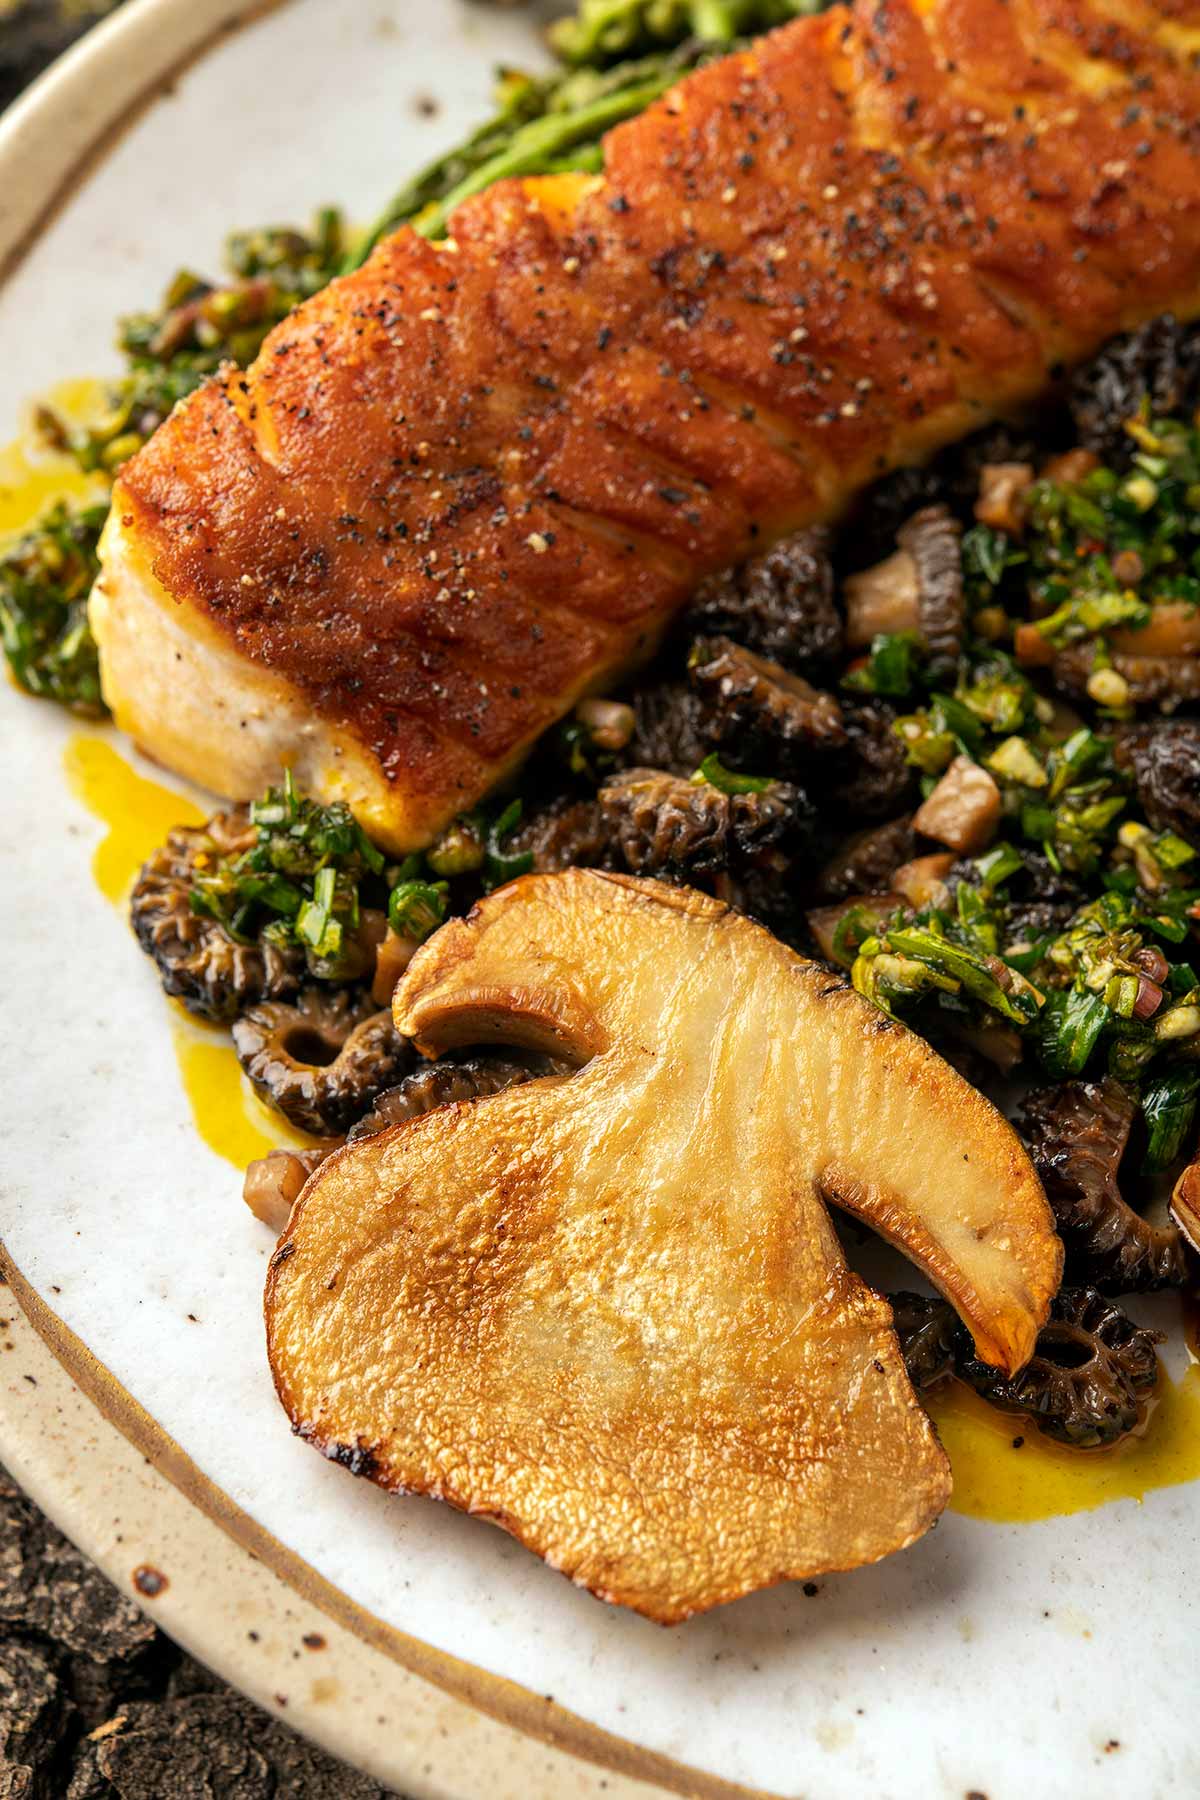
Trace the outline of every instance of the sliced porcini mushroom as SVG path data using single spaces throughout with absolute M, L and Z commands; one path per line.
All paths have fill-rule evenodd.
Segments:
M 272 1263 L 265 1297 L 270 1359 L 279 1396 L 298 1433 L 389 1489 L 431 1494 L 500 1524 L 582 1586 L 667 1624 L 783 1579 L 867 1563 L 914 1541 L 949 1496 L 948 1464 L 905 1376 L 888 1309 L 847 1266 L 821 1197 L 833 1195 L 914 1255 L 969 1320 L 979 1353 L 1011 1372 L 1028 1359 L 1059 1279 L 1060 1249 L 1040 1187 L 1011 1127 L 915 1035 L 885 1019 L 841 980 L 710 897 L 662 884 L 580 870 L 518 879 L 439 931 L 419 952 L 396 993 L 396 1025 L 428 1055 L 495 1040 L 565 1057 L 576 1072 L 441 1110 L 337 1151 L 309 1183 Z
M 248 1009 L 233 1024 L 234 1045 L 244 1072 L 267 1103 L 277 1108 L 295 1127 L 318 1137 L 339 1137 L 413 1064 L 413 1053 L 394 1032 L 390 1011 L 376 1008 L 369 994 L 309 984 L 292 1002 L 264 1002 Z
M 1127 1090 L 1115 1078 L 1105 1077 L 1098 1081 L 1067 1081 L 1029 1094 L 1022 1105 L 1021 1131 L 1043 1184 L 1064 1244 L 1068 1276 L 1111 1294 L 1182 1286 L 1189 1279 L 1188 1252 L 1182 1234 L 1174 1225 L 1154 1226 L 1127 1203 L 1120 1190 L 1118 1173 L 1138 1106 Z
M 833 694 L 815 688 L 800 676 L 726 638 L 696 639 L 689 661 L 690 678 L 706 709 L 706 723 L 719 747 L 734 746 L 742 767 L 767 768 L 788 777 L 807 765 L 815 753 L 839 747 L 848 742 L 841 707 Z
M 962 854 L 975 854 L 987 847 L 995 835 L 1002 809 L 1002 798 L 998 785 L 988 771 L 964 754 L 954 759 L 914 816 L 913 823 L 916 830 Z

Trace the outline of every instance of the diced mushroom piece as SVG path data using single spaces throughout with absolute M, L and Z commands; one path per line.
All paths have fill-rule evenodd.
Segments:
M 1049 638 L 1034 623 L 1023 621 L 1017 625 L 1014 631 L 1014 652 L 1017 662 L 1023 667 L 1049 667 L 1054 664 L 1056 653 L 1055 647 Z
M 1077 447 L 1048 459 L 1041 469 L 1041 478 L 1058 485 L 1067 486 L 1074 485 L 1082 481 L 1100 465 L 1100 459 L 1092 450 Z
M 1189 1276 L 1187 1252 L 1179 1231 L 1172 1226 L 1154 1227 L 1125 1201 L 1119 1186 L 1120 1166 L 1137 1108 L 1128 1091 L 1109 1076 L 1097 1082 L 1069 1081 L 1029 1094 L 1023 1105 L 1022 1132 L 1049 1199 L 1066 1250 L 1069 1278 L 1088 1282 L 1109 1294 L 1181 1286 Z
M 961 853 L 978 853 L 990 843 L 998 826 L 1002 806 L 1000 790 L 990 773 L 967 757 L 957 756 L 914 816 L 914 825 L 917 831 Z
M 1180 1175 L 1174 1187 L 1169 1209 L 1172 1218 L 1193 1253 L 1200 1254 L 1200 1155 Z
M 981 470 L 979 492 L 973 510 L 977 521 L 999 531 L 1018 536 L 1024 531 L 1028 491 L 1036 477 L 1032 464 L 1021 462 L 984 464 Z
M 279 1148 L 250 1163 L 245 1172 L 242 1195 L 249 1209 L 278 1236 L 286 1228 L 292 1208 L 308 1178 L 331 1152 L 324 1148 L 302 1151 Z
M 1116 628 L 1107 635 L 1112 651 L 1136 657 L 1171 658 L 1200 656 L 1200 609 L 1181 601 L 1159 601 L 1152 606 L 1150 620 L 1139 628 Z
M 946 905 L 949 893 L 947 879 L 955 860 L 953 852 L 937 852 L 916 858 L 902 865 L 893 872 L 891 882 L 893 889 L 905 898 L 913 908 L 918 910 L 929 906 L 942 907 Z
M 834 904 L 810 910 L 805 916 L 812 935 L 822 955 L 830 962 L 848 966 L 848 958 L 838 955 L 836 935 L 842 920 L 857 909 L 863 919 L 880 923 L 904 908 L 903 897 L 897 893 L 883 892 L 851 895 Z
M 1039 1184 L 1011 1126 L 917 1036 L 882 1016 L 843 982 L 710 897 L 660 884 L 578 870 L 514 881 L 424 944 L 396 993 L 396 1026 L 430 1056 L 467 1043 L 504 1042 L 565 1056 L 576 1072 L 442 1110 L 342 1149 L 312 1179 L 271 1264 L 266 1297 L 269 1354 L 279 1396 L 297 1432 L 323 1452 L 395 1491 L 429 1494 L 498 1523 L 580 1585 L 666 1624 L 781 1580 L 860 1565 L 911 1543 L 936 1518 L 950 1491 L 946 1460 L 906 1378 L 887 1306 L 849 1269 L 823 1204 L 830 1195 L 906 1249 L 961 1310 L 981 1355 L 1010 1372 L 1028 1360 L 1060 1276 L 1060 1249 Z
M 706 722 L 717 744 L 734 748 L 741 766 L 753 769 L 765 767 L 785 777 L 796 774 L 818 753 L 845 745 L 847 736 L 839 703 L 833 694 L 813 687 L 807 680 L 725 638 L 697 639 L 688 662 L 691 680 L 705 708 Z
M 879 563 L 848 577 L 842 587 L 846 616 L 846 645 L 852 651 L 868 647 L 876 635 L 919 630 L 920 583 L 916 559 L 909 550 L 901 549 Z
M 923 508 L 902 526 L 897 536 L 901 550 L 911 555 L 916 569 L 918 592 L 918 628 L 930 653 L 936 657 L 956 657 L 961 648 L 965 617 L 965 608 L 961 548 L 962 528 L 947 506 L 940 504 Z

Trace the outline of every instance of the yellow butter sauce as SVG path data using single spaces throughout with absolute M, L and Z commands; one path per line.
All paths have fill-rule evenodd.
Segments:
M 1119 1499 L 1141 1501 L 1148 1491 L 1200 1479 L 1200 1366 L 1192 1364 L 1178 1381 L 1161 1373 L 1157 1397 L 1144 1431 L 1110 1451 L 1075 1451 L 1055 1445 L 1021 1417 L 1001 1414 L 959 1383 L 951 1381 L 928 1396 L 929 1408 L 951 1462 L 955 1482 L 950 1509 L 974 1518 L 1007 1523 L 1026 1522 L 1092 1510 Z
M 93 855 L 92 870 L 101 892 L 122 908 L 141 865 L 174 825 L 202 824 L 205 814 L 190 800 L 156 780 L 142 776 L 103 734 L 81 732 L 71 736 L 64 754 L 64 769 L 73 792 L 107 829 Z M 292 1131 L 260 1102 L 243 1075 L 226 1029 L 201 1024 L 173 1002 L 171 1024 L 176 1059 L 198 1133 L 209 1147 L 240 1170 L 278 1146 L 307 1147 L 313 1140 Z
M 0 449 L 0 539 L 28 527 L 46 508 L 60 500 L 95 502 L 107 497 L 107 483 L 100 475 L 82 473 L 73 459 L 43 444 L 30 427 L 12 443 Z M 46 403 L 71 426 L 97 420 L 104 410 L 104 384 L 90 380 L 62 382 L 46 396 Z

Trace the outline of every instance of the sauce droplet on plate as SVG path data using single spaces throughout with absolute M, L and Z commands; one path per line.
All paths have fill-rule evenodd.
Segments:
M 1200 1366 L 1193 1365 L 1176 1381 L 1162 1370 L 1154 1403 L 1143 1431 L 1111 1450 L 1079 1451 L 1056 1445 L 1020 1416 L 1002 1414 L 955 1380 L 948 1382 L 928 1396 L 928 1406 L 952 1465 L 954 1481 L 951 1510 L 975 1518 L 1006 1523 L 1027 1522 L 1091 1510 L 1121 1499 L 1140 1501 L 1148 1491 L 1200 1479 Z

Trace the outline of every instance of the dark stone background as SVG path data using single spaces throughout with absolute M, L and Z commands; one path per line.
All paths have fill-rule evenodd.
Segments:
M 174 1645 L 53 1527 L 0 1468 L 0 1800 L 386 1800 L 386 1789 L 338 1763 L 237 1694 Z M 39 70 L 118 0 L 0 0 L 0 109 L 7 105 Z

